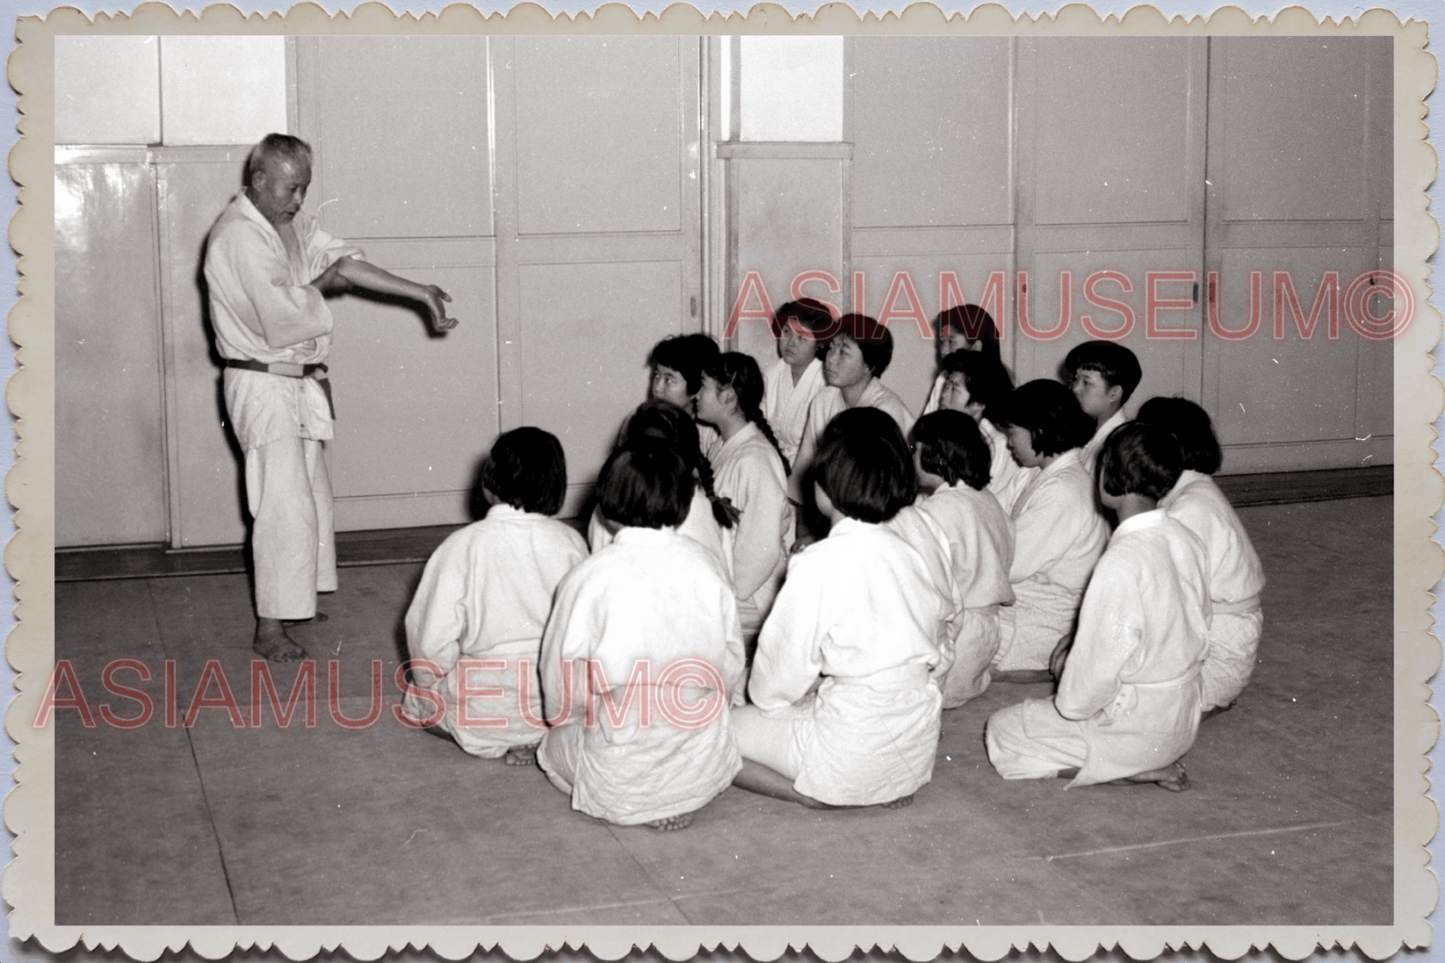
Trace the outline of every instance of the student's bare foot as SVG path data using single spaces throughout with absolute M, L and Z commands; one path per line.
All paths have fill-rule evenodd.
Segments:
M 1047 668 L 1040 670 L 993 670 L 991 674 L 992 680 L 998 682 L 1021 684 L 1048 682 L 1053 681 L 1053 677 Z
M 280 663 L 291 663 L 308 659 L 308 653 L 287 634 L 281 620 L 271 619 L 258 619 L 256 631 L 253 640 L 253 651 L 266 659 Z
M 511 748 L 503 757 L 504 764 L 511 766 L 531 766 L 536 764 L 537 745 Z
M 1200 721 L 1202 722 L 1227 711 L 1234 707 L 1235 703 L 1232 701 L 1226 705 L 1213 707 L 1203 712 Z
M 1141 773 L 1128 777 L 1125 781 L 1131 783 L 1154 783 L 1171 792 L 1183 792 L 1190 788 L 1190 783 L 1182 761 L 1177 761 L 1171 765 Z
M 664 831 L 673 831 L 687 828 L 693 820 L 694 813 L 685 813 L 674 816 L 648 822 L 647 825 L 652 828 Z
M 881 808 L 892 810 L 902 809 L 911 805 L 913 801 L 913 793 L 891 801 L 881 804 Z

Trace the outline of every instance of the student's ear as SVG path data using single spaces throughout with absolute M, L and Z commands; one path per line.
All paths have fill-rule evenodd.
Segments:
M 972 400 L 965 405 L 964 412 L 977 421 L 982 418 L 986 407 L 984 403 Z
M 720 386 L 718 393 L 719 401 L 726 407 L 732 409 L 740 409 L 740 404 L 736 390 L 731 386 Z
M 1111 405 L 1122 407 L 1123 390 L 1121 385 L 1112 385 L 1107 388 L 1106 396 Z

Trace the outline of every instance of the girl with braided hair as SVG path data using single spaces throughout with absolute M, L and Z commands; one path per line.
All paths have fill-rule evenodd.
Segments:
M 757 362 L 749 355 L 733 352 L 722 354 L 705 368 L 696 402 L 698 420 L 716 427 L 723 441 L 712 457 L 718 491 L 740 510 L 733 550 L 734 585 L 739 602 L 739 614 L 745 643 L 751 648 L 784 578 L 795 522 L 792 507 L 787 498 L 788 462 L 762 410 L 764 380 Z
M 678 527 L 678 531 L 700 544 L 712 555 L 727 578 L 732 580 L 733 528 L 738 516 L 736 509 L 717 493 L 711 464 L 701 451 L 698 428 L 690 413 L 668 401 L 656 399 L 645 402 L 630 415 L 617 449 L 660 443 L 675 451 L 694 474 L 697 482 L 687 514 Z M 606 523 L 599 510 L 594 510 L 588 528 L 588 541 L 593 555 L 611 542 L 615 533 Z

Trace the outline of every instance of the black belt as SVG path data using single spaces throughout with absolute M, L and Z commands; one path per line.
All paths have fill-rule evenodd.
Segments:
M 311 378 L 319 384 L 326 398 L 332 420 L 336 418 L 330 383 L 327 377 L 328 369 L 325 363 L 301 364 L 280 362 L 266 363 L 250 359 L 228 359 L 225 362 L 226 367 L 267 373 L 294 378 Z

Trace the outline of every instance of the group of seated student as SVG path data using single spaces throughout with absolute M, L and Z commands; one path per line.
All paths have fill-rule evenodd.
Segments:
M 991 316 L 971 304 L 938 315 L 939 371 L 921 419 L 879 381 L 892 356 L 891 334 L 874 319 L 805 300 L 786 303 L 773 319 L 780 360 L 765 373 L 751 355 L 723 351 L 705 334 L 665 338 L 650 354 L 649 399 L 630 414 L 599 476 L 587 541 L 553 517 L 562 505 L 567 469 L 558 439 L 534 427 L 499 436 L 481 473 L 487 516 L 450 536 L 428 562 L 405 622 L 413 669 L 405 706 L 412 718 L 476 756 L 538 766 L 578 811 L 618 824 L 677 829 L 729 785 L 819 808 L 907 805 L 931 777 L 943 713 L 977 698 L 995 682 L 1055 682 L 1055 694 L 996 711 L 984 728 L 988 758 L 1002 778 L 1072 777 L 1072 786 L 1117 781 L 1188 788 L 1182 761 L 1203 719 L 1232 705 L 1250 678 L 1260 637 L 1263 570 L 1241 522 L 1212 478 L 1222 456 L 1207 413 L 1184 398 L 1151 398 L 1129 422 L 1122 411 L 1143 376 L 1133 352 L 1113 342 L 1083 342 L 1067 354 L 1062 381 L 1036 380 L 1013 388 Z

